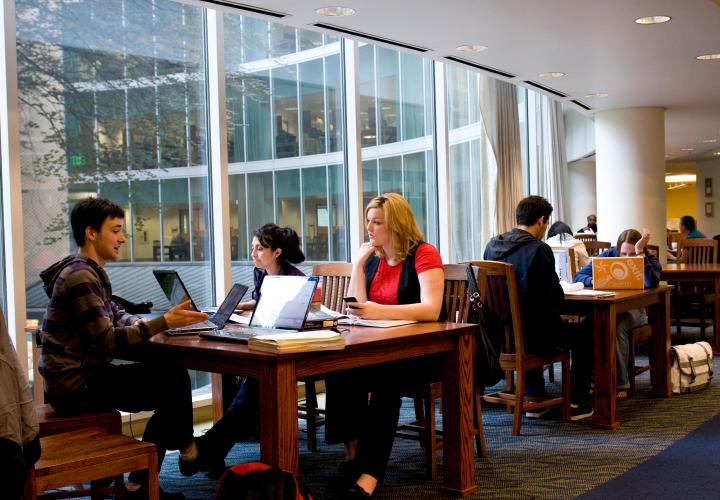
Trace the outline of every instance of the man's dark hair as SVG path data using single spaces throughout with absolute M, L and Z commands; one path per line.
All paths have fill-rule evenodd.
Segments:
M 108 199 L 90 197 L 84 199 L 76 204 L 72 209 L 70 219 L 73 236 L 78 246 L 82 247 L 85 243 L 85 231 L 88 226 L 97 231 L 99 231 L 103 223 L 108 217 L 113 218 L 124 218 L 125 214 L 123 208 Z
M 551 238 L 557 235 L 570 235 L 572 238 L 572 229 L 565 223 L 561 221 L 557 221 L 551 225 L 548 230 L 547 238 Z
M 548 220 L 553 210 L 552 205 L 544 198 L 540 196 L 530 196 L 521 200 L 516 207 L 516 223 L 519 225 L 531 226 L 536 223 L 539 218 L 544 217 Z
M 687 216 L 682 216 L 680 220 L 680 225 L 684 227 L 690 232 L 694 231 L 696 228 L 696 222 L 694 218 L 692 216 L 686 215 Z

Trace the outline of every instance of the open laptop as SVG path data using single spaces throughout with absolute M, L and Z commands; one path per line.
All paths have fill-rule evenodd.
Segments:
M 593 289 L 609 290 L 616 289 L 644 289 L 644 256 L 638 256 L 636 257 L 592 257 Z
M 569 254 L 568 249 L 565 248 L 561 249 L 553 249 L 553 254 L 555 262 L 555 271 L 560 281 L 564 281 L 569 283 L 572 282 L 572 276 L 570 276 L 570 271 Z
M 216 312 L 210 316 L 208 320 L 183 327 L 179 327 L 165 331 L 170 335 L 192 334 L 197 332 L 218 329 L 222 329 L 228 321 L 235 310 L 235 308 L 247 291 L 248 287 L 240 284 L 235 284 L 228 293 L 223 302 L 218 308 Z M 192 309 L 199 310 L 177 272 L 172 270 L 152 270 L 155 276 L 172 307 L 187 300 L 190 300 Z
M 256 335 L 283 332 L 299 331 L 303 328 L 309 309 L 315 289 L 318 283 L 318 277 L 266 275 L 263 280 L 259 298 L 247 327 L 233 325 L 227 328 L 210 332 L 200 332 L 201 337 L 210 339 L 243 342 Z

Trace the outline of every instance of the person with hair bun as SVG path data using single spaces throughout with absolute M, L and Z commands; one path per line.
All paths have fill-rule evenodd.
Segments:
M 576 265 L 576 269 L 580 269 L 589 263 L 590 259 L 587 253 L 587 251 L 583 242 L 573 237 L 571 227 L 562 221 L 555 221 L 549 228 L 547 233 L 546 242 L 552 249 L 564 249 L 573 248 L 575 255 Z
M 259 404 L 259 384 L 257 379 L 246 377 L 239 377 L 237 395 L 220 420 L 202 436 L 196 440 L 199 448 L 203 451 L 202 460 L 186 461 L 180 458 L 179 463 L 180 472 L 188 477 L 200 471 L 209 471 L 212 475 L 225 469 L 224 458 L 237 441 L 255 437 Z M 301 270 L 294 266 L 305 260 L 298 235 L 292 228 L 269 223 L 252 232 L 251 257 L 255 266 L 254 271 L 254 287 L 251 300 L 238 305 L 239 310 L 250 310 L 254 308 L 259 298 L 263 279 L 268 275 L 306 276 Z
M 647 228 L 643 228 L 642 233 L 634 229 L 626 229 L 619 235 L 616 245 L 604 251 L 599 257 L 625 257 L 644 256 L 644 288 L 654 288 L 659 285 L 661 273 L 661 264 L 656 256 L 645 251 L 651 235 Z M 626 398 L 629 387 L 628 360 L 632 329 L 647 323 L 648 319 L 645 309 L 641 308 L 618 314 L 616 320 L 616 356 L 617 378 L 617 398 Z M 588 264 L 575 275 L 573 281 L 582 283 L 587 287 L 593 287 L 592 265 Z

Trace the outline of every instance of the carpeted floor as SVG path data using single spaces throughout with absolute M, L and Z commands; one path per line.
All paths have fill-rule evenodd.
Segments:
M 618 415 L 621 426 L 615 432 L 593 429 L 588 421 L 566 424 L 556 420 L 536 420 L 524 419 L 521 437 L 511 437 L 511 416 L 498 408 L 485 407 L 483 411 L 486 437 L 490 453 L 489 458 L 476 459 L 476 478 L 481 490 L 473 498 L 573 498 L 606 483 L 654 457 L 720 413 L 720 388 L 716 382 L 707 390 L 666 399 L 651 398 L 649 394 L 649 374 L 645 373 L 638 378 L 639 392 L 635 398 L 619 402 Z M 445 498 L 440 488 L 441 482 L 426 481 L 422 449 L 416 441 L 396 440 L 385 481 L 377 491 L 376 497 L 390 499 Z M 305 451 L 304 433 L 301 432 L 300 455 L 301 478 L 310 488 L 317 499 L 333 499 L 342 491 L 336 481 L 337 464 L 343 459 L 342 446 L 329 446 L 324 444 L 321 430 L 319 450 L 316 454 Z M 167 458 L 161 473 L 161 485 L 168 491 L 183 491 L 189 499 L 213 499 L 216 483 L 201 473 L 189 479 L 182 477 L 177 470 L 177 455 L 171 454 Z M 259 459 L 259 445 L 250 443 L 242 443 L 235 446 L 227 458 L 228 464 Z M 405 418 L 412 415 L 410 401 L 402 405 Z M 668 474 L 665 480 L 674 481 L 689 475 Z M 619 497 L 622 490 L 614 489 Z M 714 368 L 720 368 L 717 360 Z

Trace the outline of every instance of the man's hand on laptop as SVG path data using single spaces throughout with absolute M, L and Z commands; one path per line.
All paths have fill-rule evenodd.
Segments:
M 207 320 L 209 316 L 205 313 L 189 309 L 191 306 L 191 302 L 187 300 L 173 307 L 163 315 L 168 325 L 168 328 L 174 328 L 189 325 Z

